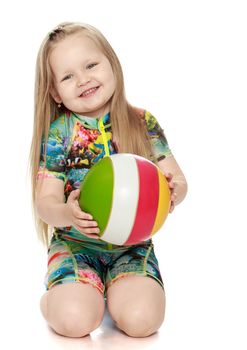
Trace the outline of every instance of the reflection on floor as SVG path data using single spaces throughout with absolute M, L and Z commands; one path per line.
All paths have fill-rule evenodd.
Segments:
M 111 350 L 120 350 L 127 349 L 131 350 L 133 349 L 137 350 L 150 349 L 158 349 L 162 348 L 158 344 L 159 336 L 159 332 L 149 337 L 143 338 L 135 338 L 127 336 L 125 333 L 116 328 L 107 310 L 106 310 L 104 318 L 102 323 L 100 327 L 89 335 L 83 338 L 69 338 L 61 336 L 52 331 L 48 326 L 48 330 L 51 349 L 72 350 L 86 349 L 100 350 L 104 349 Z

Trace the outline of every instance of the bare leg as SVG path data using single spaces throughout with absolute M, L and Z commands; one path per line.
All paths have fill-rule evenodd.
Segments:
M 70 337 L 82 337 L 88 334 L 98 327 L 103 319 L 105 304 L 103 295 L 95 288 L 89 284 L 75 283 L 66 283 L 55 286 L 43 295 L 40 302 L 41 311 L 50 326 L 56 333 Z
M 119 328 L 124 331 L 127 335 L 135 337 L 146 337 L 156 332 L 163 322 L 165 313 L 165 293 L 161 286 L 152 278 L 134 275 L 136 276 L 129 276 L 119 279 L 110 286 L 107 291 L 107 301 L 109 312 Z

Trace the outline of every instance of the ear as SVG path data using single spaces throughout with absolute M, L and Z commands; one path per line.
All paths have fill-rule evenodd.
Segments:
M 62 100 L 56 89 L 53 87 L 51 87 L 50 92 L 50 94 L 57 104 L 58 103 L 62 103 Z

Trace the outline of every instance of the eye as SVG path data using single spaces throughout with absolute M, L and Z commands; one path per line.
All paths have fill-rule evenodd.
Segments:
M 86 69 L 87 67 L 87 69 L 91 69 L 99 63 L 89 63 L 91 64 L 87 65 Z
M 65 76 L 61 81 L 63 81 L 71 79 L 73 76 L 72 74 L 69 74 Z

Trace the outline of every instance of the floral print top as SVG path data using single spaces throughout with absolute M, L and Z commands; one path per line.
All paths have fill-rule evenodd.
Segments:
M 100 118 L 92 118 L 78 115 L 72 112 L 67 111 L 51 123 L 46 146 L 46 165 L 44 156 L 45 144 L 44 139 L 42 144 L 41 151 L 40 166 L 38 174 L 38 178 L 42 178 L 47 177 L 61 179 L 64 183 L 64 190 L 66 200 L 72 190 L 79 188 L 84 177 L 91 167 L 97 162 L 105 156 L 117 153 L 117 149 L 113 141 L 110 118 L 109 113 Z M 139 110 L 141 116 L 145 121 L 148 135 L 150 139 L 155 159 L 158 161 L 172 155 L 165 136 L 161 127 L 156 119 L 150 112 L 143 110 Z M 94 241 L 83 235 L 73 227 L 54 229 L 63 232 L 82 236 L 84 241 Z

